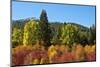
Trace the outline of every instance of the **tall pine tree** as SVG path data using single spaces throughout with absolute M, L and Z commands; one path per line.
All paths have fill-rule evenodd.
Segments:
M 45 10 L 42 10 L 40 17 L 40 21 L 39 26 L 40 24 L 40 28 L 41 36 L 40 34 L 41 38 L 40 38 L 42 42 L 43 40 L 43 45 L 47 48 L 52 44 L 50 43 L 51 37 L 51 32 L 48 21 L 47 14 Z

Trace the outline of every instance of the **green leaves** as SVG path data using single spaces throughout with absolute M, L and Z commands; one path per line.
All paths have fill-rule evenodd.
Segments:
M 45 10 L 42 10 L 40 17 L 40 19 L 36 19 L 34 18 L 23 20 L 13 21 L 12 26 L 12 43 L 14 47 L 17 45 L 23 44 L 24 45 L 33 45 L 37 43 L 35 42 L 39 42 L 39 44 L 40 44 L 46 47 L 46 48 L 50 46 L 51 44 L 55 45 L 57 44 L 61 45 L 60 44 L 72 46 L 75 43 L 79 43 L 83 45 L 86 44 L 95 44 L 96 38 L 96 29 L 95 25 L 94 25 L 89 28 L 79 24 L 73 23 L 69 23 L 65 22 L 63 23 L 57 22 L 49 23 L 48 20 L 47 14 Z
M 74 43 L 78 32 L 78 27 L 74 25 L 68 24 L 64 24 L 64 26 L 62 28 L 62 34 L 60 39 L 61 39 L 63 44 L 65 44 L 70 45 Z
M 21 45 L 23 40 L 22 39 L 22 34 L 23 34 L 21 30 L 22 29 L 19 29 L 15 27 L 12 32 L 13 33 L 12 36 L 12 41 L 13 47 L 18 46 L 16 45 Z
M 26 45 L 31 45 L 35 43 L 36 41 L 37 39 L 38 41 L 38 35 L 39 37 L 38 32 L 39 28 L 38 24 L 39 23 L 33 20 L 31 20 L 25 24 L 24 29 L 23 44 Z
M 44 10 L 42 10 L 40 17 L 40 23 L 39 21 L 40 30 L 39 31 L 41 32 L 40 37 L 41 37 L 40 40 L 44 42 L 45 42 L 44 45 L 45 46 L 47 47 L 51 45 L 50 38 L 51 40 L 51 36 L 50 33 L 51 35 L 51 30 L 49 26 L 47 15 L 46 11 Z

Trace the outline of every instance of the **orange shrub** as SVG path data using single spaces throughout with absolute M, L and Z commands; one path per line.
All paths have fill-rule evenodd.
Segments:
M 55 46 L 53 45 L 49 46 L 48 50 L 46 50 L 44 46 L 37 44 L 35 45 L 31 46 L 25 45 L 27 46 L 21 46 L 23 45 L 19 46 L 15 47 L 17 48 L 12 48 L 12 61 L 13 65 L 21 65 L 25 64 L 23 65 L 32 64 L 40 64 L 55 63 L 59 63 L 68 62 L 83 61 L 95 61 L 96 59 L 96 50 L 95 52 L 96 48 L 96 45 L 91 45 L 93 46 L 87 45 L 84 47 L 80 44 L 76 44 L 71 47 L 73 48 L 68 48 L 70 47 L 66 45 L 55 45 Z M 70 49 L 70 51 L 68 50 Z
M 77 46 L 76 44 L 75 53 L 75 61 L 84 61 L 84 49 L 82 45 L 78 44 Z
M 12 64 L 15 65 L 20 65 L 24 64 L 24 60 L 25 56 L 31 52 L 32 51 L 32 47 L 30 46 L 17 46 L 17 47 L 12 49 L 12 53 L 13 51 L 12 56 Z
M 96 45 L 91 45 L 93 46 L 86 45 L 84 48 L 86 61 L 95 61 L 96 59 L 96 50 L 95 52 L 96 48 Z

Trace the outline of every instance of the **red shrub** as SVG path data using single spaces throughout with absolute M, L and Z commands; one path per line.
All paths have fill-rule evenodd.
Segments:
M 86 55 L 86 60 L 89 61 L 95 61 L 96 59 L 96 53 L 95 52 L 91 52 L 87 54 Z
M 24 59 L 26 55 L 30 53 L 32 50 L 30 47 L 26 46 L 19 46 L 15 48 L 13 48 L 12 60 L 12 64 L 15 65 L 22 65 L 24 63 Z
M 32 52 L 28 54 L 24 60 L 24 64 L 34 64 L 33 61 L 37 59 L 39 61 L 38 64 L 40 64 L 41 59 L 43 59 L 47 58 L 48 56 L 46 51 L 40 50 L 35 50 L 37 51 L 32 51 Z M 44 60 L 44 61 L 45 61 L 46 60 Z M 42 61 L 42 63 L 43 63 L 43 62 Z
M 59 56 L 55 56 L 52 61 L 54 62 L 52 63 L 61 63 L 66 62 L 70 62 L 74 61 L 74 54 L 69 52 L 67 53 L 62 54 L 64 55 Z

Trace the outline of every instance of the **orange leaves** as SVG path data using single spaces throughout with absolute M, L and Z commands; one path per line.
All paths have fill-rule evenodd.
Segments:
M 68 52 L 64 54 L 61 56 L 61 61 L 64 62 L 73 62 L 74 60 L 74 54 L 70 52 Z
M 19 65 L 34 64 L 42 64 L 53 63 L 57 63 L 70 62 L 85 61 L 95 61 L 96 59 L 96 53 L 95 48 L 96 50 L 96 45 L 91 45 L 93 46 L 88 45 L 84 46 L 84 47 L 80 44 L 73 45 L 72 48 L 67 47 L 69 46 L 63 45 L 51 45 L 48 49 L 47 51 L 45 48 L 45 47 L 38 44 L 31 46 L 25 45 L 27 46 L 17 46 L 17 47 L 12 49 L 12 58 L 13 62 L 12 60 L 13 65 Z
M 93 46 L 86 45 L 84 48 L 85 53 L 86 57 L 86 60 L 89 61 L 95 61 L 96 59 L 96 45 L 91 45 Z
M 82 45 L 78 44 L 77 46 L 76 44 L 75 55 L 75 61 L 84 61 L 84 47 Z

